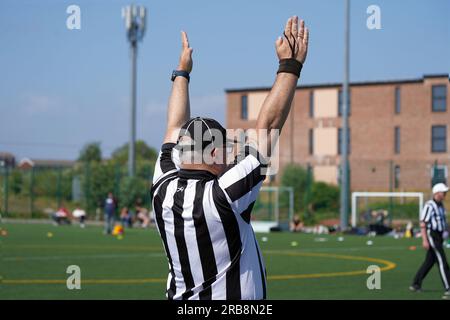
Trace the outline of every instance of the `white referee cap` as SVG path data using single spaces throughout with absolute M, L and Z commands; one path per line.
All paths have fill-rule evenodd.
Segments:
M 438 183 L 434 185 L 432 189 L 432 193 L 435 194 L 439 192 L 444 192 L 444 193 L 449 191 L 449 188 L 443 183 Z

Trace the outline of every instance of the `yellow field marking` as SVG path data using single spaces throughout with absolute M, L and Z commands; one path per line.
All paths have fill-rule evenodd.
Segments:
M 375 258 L 333 254 L 321 253 L 292 252 L 266 251 L 264 252 L 267 253 L 277 255 L 299 256 L 316 257 L 333 258 L 333 259 L 358 261 L 371 262 L 385 265 L 381 269 L 380 267 L 380 271 L 386 271 L 394 269 L 397 265 L 391 261 Z M 268 280 L 281 280 L 302 279 L 306 279 L 328 277 L 351 276 L 366 274 L 368 273 L 365 269 L 363 270 L 348 271 L 338 272 L 322 273 L 306 274 L 282 275 L 278 275 L 268 276 Z
M 289 251 L 264 251 L 264 253 L 274 255 L 300 256 L 329 258 L 343 260 L 361 261 L 375 263 L 385 265 L 380 269 L 382 272 L 394 269 L 397 265 L 390 261 L 376 258 L 342 255 L 322 253 L 313 253 Z M 303 279 L 307 279 L 328 277 L 353 276 L 367 274 L 366 269 L 362 270 L 324 273 L 303 274 L 283 275 L 275 275 L 267 277 L 269 281 L 282 280 Z M 82 284 L 135 284 L 158 283 L 165 283 L 168 279 L 158 278 L 149 278 L 145 279 L 83 279 Z M 67 280 L 49 279 L 0 279 L 0 284 L 65 284 Z

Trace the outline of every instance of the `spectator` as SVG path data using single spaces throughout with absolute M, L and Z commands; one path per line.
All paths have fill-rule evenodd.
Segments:
M 290 224 L 290 231 L 293 232 L 299 232 L 303 231 L 304 225 L 300 218 L 298 214 L 295 214 Z
M 56 225 L 69 224 L 71 223 L 70 218 L 70 214 L 68 210 L 63 206 L 61 206 L 56 212 L 52 214 L 52 219 L 54 220 L 54 224 Z
M 132 216 L 128 208 L 129 207 L 123 207 L 121 211 L 120 216 L 121 222 L 123 227 L 127 227 L 132 228 L 133 222 Z
M 85 228 L 85 224 L 86 214 L 85 210 L 81 209 L 79 205 L 77 205 L 75 210 L 72 213 L 72 215 L 74 218 L 79 220 L 80 226 L 81 228 Z
M 405 238 L 413 238 L 414 236 L 413 224 L 412 221 L 408 221 L 407 225 L 406 226 L 405 234 Z
M 104 218 L 105 226 L 104 233 L 107 234 L 111 234 L 114 223 L 114 218 L 116 207 L 116 202 L 112 193 L 110 192 L 109 192 L 104 204 Z
M 136 205 L 137 218 L 140 223 L 141 223 L 141 227 L 146 228 L 148 227 L 150 223 L 150 219 L 148 210 L 144 207 L 139 205 Z

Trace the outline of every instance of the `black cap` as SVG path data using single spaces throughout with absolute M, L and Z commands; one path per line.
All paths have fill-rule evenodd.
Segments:
M 191 150 L 203 150 L 212 143 L 214 147 L 223 147 L 233 140 L 228 140 L 226 137 L 226 130 L 219 122 L 215 120 L 210 118 L 196 117 L 189 120 L 181 127 L 180 132 L 178 138 L 178 144 L 182 137 L 190 137 L 192 144 L 183 144 L 183 146 L 177 146 L 180 148 L 185 149 L 186 147 Z

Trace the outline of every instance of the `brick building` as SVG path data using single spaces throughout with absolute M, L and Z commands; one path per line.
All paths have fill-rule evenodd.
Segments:
M 432 178 L 448 179 L 448 172 L 450 165 L 450 144 L 448 139 L 450 128 L 450 103 L 448 97 L 450 82 L 449 75 L 426 75 L 418 79 L 351 83 L 349 102 L 350 152 L 349 156 L 351 181 L 351 190 L 356 191 L 428 191 L 431 185 Z M 341 129 L 341 83 L 317 85 L 300 85 L 296 91 L 291 112 L 287 120 L 280 139 L 280 173 L 289 162 L 311 167 L 316 180 L 338 185 L 339 180 Z M 227 103 L 226 119 L 228 128 L 233 129 L 254 127 L 260 106 L 271 88 L 226 89 Z

